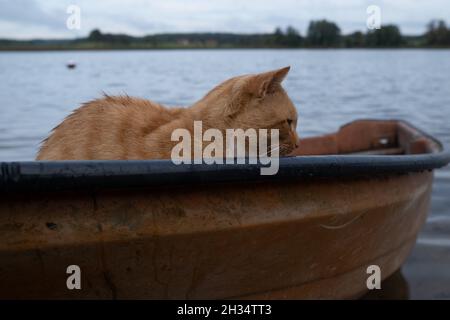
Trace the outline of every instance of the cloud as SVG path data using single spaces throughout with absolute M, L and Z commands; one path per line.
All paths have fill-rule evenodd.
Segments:
M 57 15 L 50 10 L 45 10 L 45 6 L 41 6 L 41 3 L 34 0 L 16 0 L 14 1 L 2 1 L 0 13 L 0 21 L 5 22 L 15 23 L 28 26 L 44 26 L 54 28 L 61 24 L 64 20 L 63 17 Z
M 9 38 L 28 38 L 59 37 L 68 36 L 66 25 L 67 14 L 65 14 L 66 7 L 61 7 L 60 10 L 55 10 L 55 8 L 44 5 L 42 1 L 34 0 L 16 0 L 14 1 L 2 1 L 0 5 L 0 37 Z
M 166 32 L 224 31 L 229 32 L 272 32 L 276 26 L 292 25 L 305 33 L 309 20 L 325 18 L 337 22 L 344 33 L 364 29 L 366 25 L 366 7 L 374 3 L 382 8 L 382 23 L 397 23 L 405 34 L 422 33 L 427 22 L 434 18 L 450 18 L 450 6 L 447 0 L 348 0 L 344 1 L 326 0 L 212 0 L 113 0 L 103 1 L 81 0 L 16 0 L 14 1 L 0 1 L 0 37 L 16 37 L 23 38 L 46 37 L 54 38 L 84 36 L 94 28 L 99 28 L 105 32 L 126 33 L 137 35 Z M 82 29 L 78 31 L 68 30 L 65 23 L 68 16 L 66 9 L 69 4 L 75 4 L 81 7 Z

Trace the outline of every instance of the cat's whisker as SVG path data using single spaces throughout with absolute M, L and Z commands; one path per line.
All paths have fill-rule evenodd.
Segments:
M 263 157 L 267 157 L 270 152 L 270 154 L 274 151 L 275 151 L 279 150 L 281 146 L 279 144 L 279 146 L 275 148 L 270 148 L 265 154 L 261 154 L 258 156 Z

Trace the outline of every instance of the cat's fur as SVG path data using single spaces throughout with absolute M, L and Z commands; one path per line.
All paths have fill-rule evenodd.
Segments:
M 101 159 L 105 160 L 120 159 L 170 159 L 172 147 L 179 142 L 171 142 L 171 135 L 174 129 L 185 128 L 192 132 L 194 120 L 203 120 L 203 129 L 216 128 L 225 133 L 225 129 L 250 128 L 280 129 L 280 155 L 287 155 L 297 146 L 298 138 L 296 131 L 297 113 L 293 104 L 281 86 L 281 82 L 289 71 L 289 67 L 258 74 L 234 77 L 217 86 L 190 108 L 166 108 L 159 104 L 147 100 L 128 97 L 114 97 L 108 96 L 85 104 L 77 109 L 55 128 L 51 134 L 43 143 L 36 160 L 86 160 Z

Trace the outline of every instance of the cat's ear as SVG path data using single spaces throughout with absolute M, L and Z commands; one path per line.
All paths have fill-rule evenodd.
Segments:
M 281 83 L 284 79 L 290 70 L 290 66 L 288 66 L 283 68 L 255 75 L 249 81 L 249 88 L 253 94 L 255 94 L 258 98 L 262 98 L 271 93 L 275 92 L 279 87 Z
M 227 115 L 232 115 L 236 113 L 252 99 L 255 97 L 262 98 L 271 93 L 275 92 L 279 87 L 281 83 L 286 76 L 290 69 L 290 66 L 283 68 L 267 72 L 253 75 L 241 79 L 236 82 L 233 87 L 230 101 L 226 108 L 225 113 Z

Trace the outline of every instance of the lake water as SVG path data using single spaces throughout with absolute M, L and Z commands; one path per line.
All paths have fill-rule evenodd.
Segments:
M 446 148 L 450 149 L 450 50 L 181 50 L 172 51 L 46 52 L 0 53 L 0 161 L 31 160 L 35 156 L 40 140 L 72 110 L 82 103 L 100 96 L 104 92 L 108 94 L 125 94 L 147 98 L 169 105 L 189 105 L 199 99 L 216 84 L 232 76 L 268 70 L 288 65 L 292 67 L 284 85 L 298 109 L 300 117 L 299 132 L 302 137 L 335 131 L 341 125 L 359 118 L 405 119 L 441 140 Z M 450 299 L 450 167 L 436 171 L 430 215 L 415 248 L 403 268 L 402 274 L 409 286 L 409 298 L 439 298 Z M 68 60 L 75 60 L 79 66 L 71 71 L 64 66 Z

